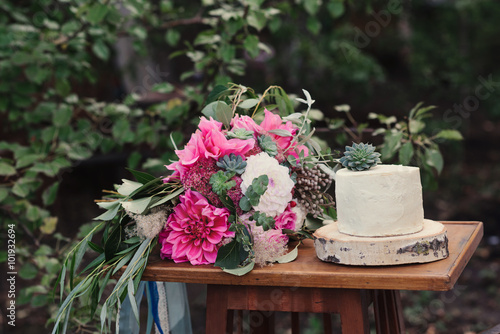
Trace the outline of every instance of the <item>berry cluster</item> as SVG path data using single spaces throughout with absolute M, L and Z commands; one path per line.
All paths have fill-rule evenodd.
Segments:
M 307 212 L 312 214 L 314 218 L 323 215 L 322 207 L 333 206 L 335 204 L 332 196 L 326 193 L 332 183 L 333 179 L 332 177 L 321 170 L 317 164 L 314 167 L 310 168 L 306 166 L 294 169 L 296 176 L 295 196 L 298 200 L 298 202 Z

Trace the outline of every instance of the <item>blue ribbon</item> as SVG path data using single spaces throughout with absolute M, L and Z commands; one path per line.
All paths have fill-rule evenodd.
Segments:
M 153 318 L 158 330 L 162 334 L 164 334 L 160 323 L 158 308 L 159 298 L 158 290 L 156 284 L 156 282 L 148 281 L 150 282 L 147 282 L 149 289 L 149 296 L 151 303 L 151 309 Z

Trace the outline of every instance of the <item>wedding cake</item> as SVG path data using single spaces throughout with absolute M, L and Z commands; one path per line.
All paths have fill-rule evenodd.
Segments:
M 338 228 L 340 232 L 356 236 L 385 236 L 409 234 L 421 231 L 423 227 L 424 216 L 419 168 L 399 165 L 378 165 L 365 171 L 354 171 L 347 169 L 341 169 L 336 173 L 335 188 L 337 208 Z
M 317 257 L 324 261 L 352 265 L 388 265 L 430 262 L 446 258 L 448 254 L 448 241 L 444 225 L 435 221 L 424 219 L 424 215 L 419 167 L 377 164 L 362 170 L 355 165 L 340 169 L 335 176 L 335 188 L 337 220 L 328 222 L 314 233 L 314 241 Z

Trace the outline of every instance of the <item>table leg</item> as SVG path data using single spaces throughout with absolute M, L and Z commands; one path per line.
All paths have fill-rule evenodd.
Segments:
M 365 291 L 349 289 L 341 289 L 339 295 L 339 303 L 341 306 L 341 310 L 340 315 L 343 334 L 369 334 L 368 301 Z
M 373 293 L 374 311 L 375 315 L 376 329 L 377 333 L 382 334 L 394 334 L 405 333 L 405 329 L 402 306 L 400 296 L 400 292 L 395 290 L 374 290 Z
M 206 333 L 222 334 L 232 332 L 232 323 L 229 325 L 229 320 L 233 321 L 232 317 L 228 317 L 228 312 L 233 312 L 232 310 L 228 310 L 228 290 L 224 286 L 218 285 L 207 285 L 207 300 L 206 307 L 207 305 L 206 316 Z

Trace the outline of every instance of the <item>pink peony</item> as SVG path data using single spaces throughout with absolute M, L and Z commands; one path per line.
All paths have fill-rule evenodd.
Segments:
M 275 228 L 280 229 L 284 229 L 295 230 L 296 227 L 297 215 L 293 210 L 292 212 L 292 207 L 290 203 L 282 213 L 275 217 Z
M 244 116 L 236 115 L 232 120 L 231 122 L 232 130 L 241 128 L 249 131 L 253 131 L 255 134 L 259 134 L 263 133 L 263 131 L 262 127 L 257 124 L 252 118 L 248 116 Z
M 272 113 L 265 108 L 265 117 L 263 121 L 260 125 L 265 132 L 277 129 L 287 130 L 294 136 L 297 134 L 298 128 L 292 124 L 292 122 L 288 121 L 284 123 L 280 116 Z M 284 158 L 286 158 L 289 154 L 297 158 L 299 157 L 299 152 L 304 150 L 304 156 L 308 156 L 308 148 L 303 145 L 297 145 L 297 143 L 293 142 L 293 137 L 287 137 L 281 136 L 271 133 L 266 133 L 275 141 L 278 146 L 284 153 Z
M 222 123 L 212 119 L 208 120 L 204 117 L 202 117 L 199 125 L 199 129 L 193 134 L 183 150 L 176 150 L 175 152 L 180 160 L 167 166 L 167 168 L 174 171 L 174 175 L 179 174 L 181 180 L 183 180 L 190 167 L 194 165 L 200 158 L 212 159 L 217 160 L 221 157 L 232 153 L 243 156 L 255 146 L 255 139 L 240 140 L 242 139 L 227 139 L 222 131 Z
M 226 208 L 217 208 L 209 204 L 207 200 L 199 193 L 188 189 L 185 194 L 180 196 L 180 203 L 174 208 L 174 212 L 169 216 L 166 225 L 166 229 L 160 233 L 159 241 L 162 246 L 160 253 L 162 258 L 168 258 L 173 259 L 176 263 L 188 261 L 194 265 L 215 263 L 217 256 L 218 249 L 224 238 L 234 236 L 234 232 L 228 231 L 229 226 L 228 222 L 229 212 Z

